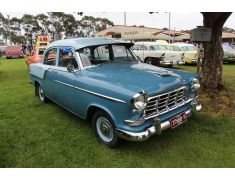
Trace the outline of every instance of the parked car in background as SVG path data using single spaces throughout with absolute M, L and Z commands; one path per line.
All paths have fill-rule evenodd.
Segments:
M 224 51 L 223 56 L 223 62 L 228 63 L 235 63 L 235 50 L 231 47 L 229 45 L 223 44 L 222 43 L 223 53 Z
M 154 65 L 159 66 L 159 65 L 168 66 L 172 66 L 176 64 L 180 65 L 183 64 L 184 64 L 183 59 L 183 54 L 181 53 L 172 51 L 171 47 L 167 44 L 159 44 L 155 42 L 137 42 L 132 48 L 135 54 L 139 57 L 141 61 L 145 63 Z
M 28 66 L 33 63 L 37 63 L 41 62 L 43 55 L 44 52 L 46 48 L 46 46 L 37 46 L 35 47 L 34 47 L 32 55 L 28 55 L 26 58 L 26 62 L 27 66 Z
M 235 44 L 231 44 L 230 46 L 235 50 Z
M 184 54 L 184 56 L 183 61 L 187 64 L 196 64 L 197 62 L 197 47 L 192 44 L 182 43 L 175 43 L 172 45 L 177 46 L 180 48 L 180 52 L 182 50 Z M 179 50 L 178 48 L 177 52 Z
M 6 47 L 8 46 L 0 46 L 0 51 L 1 49 L 2 54 L 6 54 Z
M 191 114 L 192 107 L 196 106 L 196 110 L 200 110 L 201 106 L 198 100 L 198 90 L 200 85 L 196 74 L 172 69 L 172 71 L 140 62 L 130 48 L 134 45 L 127 42 L 103 38 L 77 38 L 73 39 L 62 40 L 51 43 L 45 52 L 41 63 L 34 64 L 30 64 L 30 71 L 31 81 L 35 88 L 36 95 L 38 95 L 41 102 L 45 102 L 50 99 L 82 119 L 86 119 L 91 121 L 95 134 L 100 141 L 110 147 L 115 147 L 118 143 L 119 138 L 135 141 L 142 141 L 147 139 L 151 136 L 169 128 L 175 128 L 185 122 Z
M 7 46 L 6 49 L 6 57 L 7 59 L 12 58 L 23 58 L 24 56 L 22 49 L 22 46 L 20 45 L 9 45 L 11 46 Z

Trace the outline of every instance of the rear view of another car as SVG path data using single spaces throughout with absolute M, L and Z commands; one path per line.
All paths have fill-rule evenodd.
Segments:
M 28 67 L 30 64 L 42 62 L 41 61 L 43 57 L 43 54 L 46 48 L 46 46 L 42 46 L 40 47 L 35 47 L 33 51 L 33 54 L 29 56 L 26 57 L 26 63 Z
M 235 50 L 231 47 L 228 45 L 223 44 L 222 46 L 224 54 L 223 55 L 223 62 L 226 63 L 235 63 Z
M 23 48 L 19 45 L 10 45 L 12 46 L 7 46 L 6 51 L 6 57 L 7 59 L 12 58 L 23 58 L 24 56 L 22 49 Z

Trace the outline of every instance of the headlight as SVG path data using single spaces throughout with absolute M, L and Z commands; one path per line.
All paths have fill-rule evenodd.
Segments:
M 141 111 L 145 109 L 147 102 L 147 95 L 143 92 L 137 94 L 133 97 L 132 101 L 132 105 L 133 111 Z
M 200 87 L 200 83 L 198 79 L 194 78 L 192 81 L 192 89 L 198 90 Z

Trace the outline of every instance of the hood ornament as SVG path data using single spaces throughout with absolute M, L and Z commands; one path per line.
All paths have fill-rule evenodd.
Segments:
M 165 71 L 156 71 L 153 73 L 164 77 L 165 76 L 172 76 L 173 72 L 172 71 L 168 71 L 164 70 Z

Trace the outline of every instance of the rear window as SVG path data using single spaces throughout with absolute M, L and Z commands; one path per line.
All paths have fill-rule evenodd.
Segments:
M 47 48 L 40 48 L 38 51 L 38 55 L 43 55 L 43 54 L 46 49 Z

